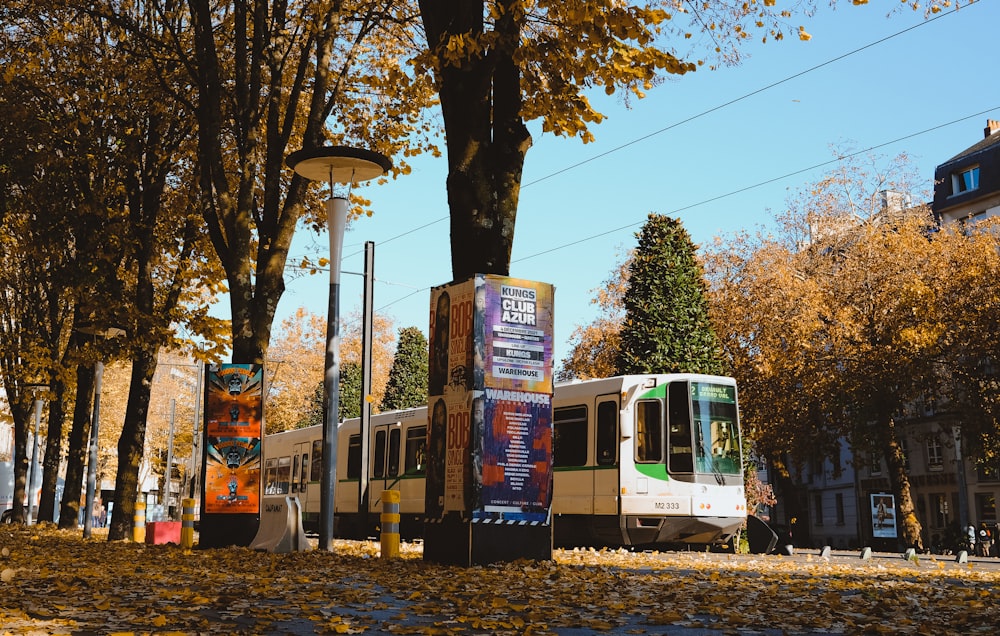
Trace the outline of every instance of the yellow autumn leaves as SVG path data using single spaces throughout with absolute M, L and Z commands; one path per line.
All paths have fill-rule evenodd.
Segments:
M 553 561 L 512 563 L 464 569 L 424 563 L 419 545 L 404 544 L 400 560 L 379 559 L 377 542 L 336 542 L 334 552 L 315 551 L 275 555 L 238 548 L 184 552 L 174 546 L 151 546 L 80 539 L 78 534 L 39 527 L 0 529 L 0 545 L 7 550 L 0 567 L 14 572 L 12 580 L 0 583 L 0 634 L 51 633 L 147 634 L 240 633 L 267 634 L 507 634 L 612 633 L 655 634 L 681 629 L 702 629 L 734 634 L 776 630 L 791 634 L 816 632 L 936 634 L 960 630 L 966 633 L 989 633 L 1000 620 L 1000 608 L 990 596 L 1000 581 L 1000 563 L 964 565 L 926 557 L 911 562 L 894 555 L 863 561 L 848 552 L 830 559 L 721 554 L 637 552 L 621 550 L 555 550 Z

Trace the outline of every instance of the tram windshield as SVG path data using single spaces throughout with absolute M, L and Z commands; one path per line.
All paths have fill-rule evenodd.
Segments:
M 695 464 L 696 472 L 715 474 L 738 475 L 742 472 L 740 431 L 738 425 L 737 407 L 735 395 L 735 387 L 701 382 L 691 382 L 691 401 L 693 421 Z

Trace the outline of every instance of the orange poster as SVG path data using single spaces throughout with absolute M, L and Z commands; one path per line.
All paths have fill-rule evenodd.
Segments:
M 207 513 L 260 513 L 261 443 L 263 433 L 262 406 L 263 366 L 256 364 L 225 364 L 211 366 L 207 375 L 205 411 L 206 457 L 203 511 Z

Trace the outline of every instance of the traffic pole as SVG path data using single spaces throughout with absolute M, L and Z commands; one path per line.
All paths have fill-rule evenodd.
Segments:
M 400 536 L 399 532 L 400 516 L 400 490 L 384 490 L 382 494 L 383 510 L 381 516 L 381 559 L 400 558 Z
M 191 498 L 186 498 L 182 500 L 181 547 L 187 550 L 192 548 L 194 543 L 194 521 L 195 499 Z
M 145 543 L 146 530 L 145 526 L 146 522 L 146 503 L 143 501 L 137 501 L 135 504 L 133 532 L 133 542 L 140 543 Z

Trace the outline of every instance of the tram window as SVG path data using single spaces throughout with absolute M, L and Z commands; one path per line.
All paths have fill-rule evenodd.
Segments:
M 553 466 L 582 466 L 587 464 L 587 410 L 585 406 L 572 407 L 556 409 L 554 413 Z
M 293 460 L 292 469 L 291 488 L 292 492 L 297 492 L 300 479 L 300 467 L 298 454 L 292 457 Z
M 615 465 L 617 458 L 618 436 L 618 407 L 616 402 L 608 401 L 599 404 L 597 408 L 597 435 L 596 440 L 598 465 Z
M 649 463 L 662 461 L 663 455 L 662 447 L 663 441 L 660 401 L 650 400 L 637 403 L 636 408 L 636 446 L 635 457 L 637 462 Z
M 322 456 L 323 444 L 322 439 L 317 439 L 312 442 L 312 462 L 310 474 L 310 481 L 315 482 L 321 481 L 322 477 Z
M 426 458 L 426 426 L 409 428 L 406 433 L 405 462 L 405 474 L 421 474 L 425 472 Z
M 347 474 L 347 479 L 360 479 L 361 475 L 361 448 L 360 435 L 351 435 L 348 440 L 348 451 Z
M 692 383 L 692 395 L 697 396 L 692 403 L 696 437 L 696 451 L 698 459 L 698 470 L 706 472 L 739 475 L 742 469 L 735 391 L 732 387 L 702 383 Z
M 388 476 L 395 477 L 399 475 L 399 461 L 400 441 L 401 433 L 399 428 L 397 427 L 390 430 L 389 435 L 388 468 Z
M 277 460 L 273 458 L 265 460 L 264 484 L 265 482 L 265 494 L 270 495 L 277 494 L 277 476 L 276 474 Z
M 276 480 L 276 492 L 273 494 L 288 494 L 290 485 L 290 479 L 291 457 L 282 457 L 277 459 Z
M 668 392 L 668 419 L 669 433 L 668 442 L 669 450 L 668 469 L 673 472 L 691 473 L 694 469 L 693 451 L 691 437 L 691 420 L 689 408 L 690 396 L 687 382 L 674 382 L 669 385 Z
M 386 473 L 385 468 L 386 450 L 385 446 L 386 442 L 386 430 L 381 430 L 376 432 L 374 444 L 372 476 L 377 479 L 385 478 Z
M 300 491 L 305 492 L 308 481 L 308 465 L 309 457 L 308 453 L 303 453 L 301 456 L 301 470 Z

